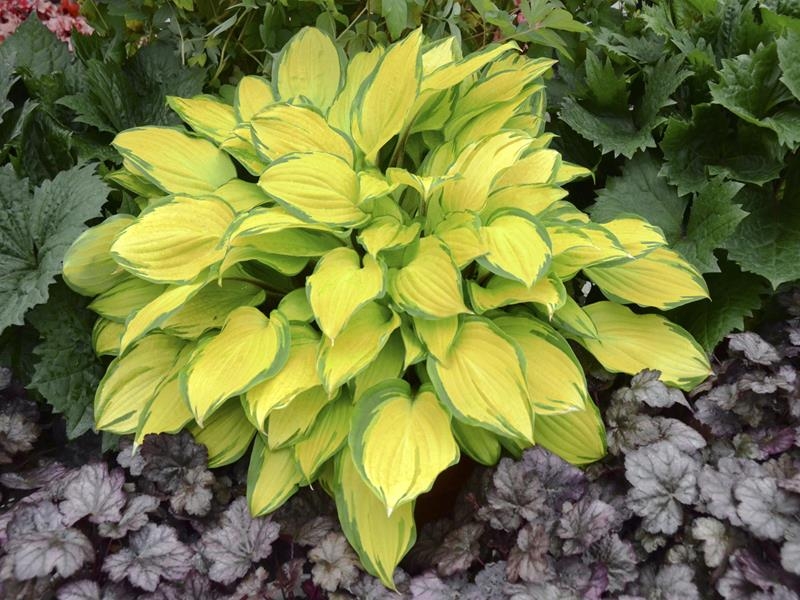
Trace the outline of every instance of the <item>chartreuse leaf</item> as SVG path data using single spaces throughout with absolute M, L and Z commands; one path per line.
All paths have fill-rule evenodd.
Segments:
M 353 390 L 354 388 L 353 398 L 354 402 L 358 402 L 362 395 L 373 386 L 386 380 L 400 377 L 404 369 L 405 351 L 401 333 L 395 331 L 390 337 L 385 346 L 368 367 L 355 376 Z
M 580 225 L 581 234 L 588 238 L 589 244 L 571 246 L 559 253 L 554 253 L 552 263 L 552 271 L 563 280 L 571 278 L 580 270 L 589 266 L 619 259 L 632 258 L 616 237 L 605 227 L 594 223 Z
M 162 334 L 153 334 L 143 339 L 128 352 L 114 359 L 98 387 L 94 405 L 95 423 L 97 428 L 121 435 L 134 432 L 138 424 L 140 414 L 149 400 L 154 397 L 177 360 L 185 342 Z
M 413 502 L 408 502 L 387 516 L 384 504 L 364 482 L 355 465 L 349 449 L 345 447 L 337 457 L 335 467 L 335 496 L 339 518 L 344 534 L 359 556 L 364 567 L 382 581 L 384 585 L 392 589 L 396 589 L 393 580 L 393 572 L 402 558 L 413 545 L 416 538 L 416 530 L 413 515 Z
M 405 356 L 403 364 L 403 370 L 407 369 L 411 365 L 420 362 L 425 358 L 427 353 L 422 343 L 419 339 L 412 326 L 407 319 L 402 319 L 400 331 L 405 352 Z
M 313 273 L 305 280 L 308 297 L 318 325 L 324 334 L 333 342 L 357 310 L 373 299 L 381 297 L 384 292 L 384 267 L 369 255 L 364 256 L 363 261 L 355 251 L 349 248 L 342 247 L 330 251 L 318 261 Z
M 537 420 L 540 415 L 556 414 L 583 409 L 589 398 L 583 368 L 565 339 L 552 328 L 540 321 L 529 318 L 515 317 L 500 317 L 493 321 L 516 342 L 526 359 L 526 378 L 528 391 Z
M 495 213 L 479 231 L 486 253 L 477 258 L 478 263 L 493 272 L 503 277 L 515 280 L 530 288 L 545 274 L 550 265 L 551 253 L 550 242 L 546 231 L 534 217 L 523 212 L 511 209 Z
M 236 89 L 234 97 L 234 107 L 238 117 L 239 121 L 244 122 L 250 121 L 253 116 L 271 104 L 275 102 L 275 97 L 270 83 L 262 77 L 249 75 L 242 78 L 239 82 Z
M 164 377 L 155 394 L 149 396 L 137 412 L 137 424 L 135 430 L 134 444 L 138 445 L 142 443 L 146 435 L 153 433 L 176 433 L 192 421 L 192 413 L 187 404 L 181 396 L 178 377 L 179 372 L 186 364 L 193 350 L 193 344 L 185 344 L 181 349 L 170 370 Z
M 252 283 L 231 278 L 222 280 L 219 284 L 213 282 L 203 287 L 170 316 L 160 323 L 159 328 L 166 333 L 181 338 L 195 340 L 208 330 L 221 328 L 228 315 L 235 309 L 241 306 L 257 306 L 264 301 L 265 293 L 262 288 Z
M 566 289 L 559 278 L 552 274 L 538 280 L 533 286 L 529 287 L 517 281 L 513 281 L 499 276 L 492 276 L 484 288 L 472 280 L 468 282 L 468 288 L 471 306 L 478 313 L 484 313 L 492 309 L 514 304 L 526 303 L 530 302 L 541 306 L 550 316 L 566 302 Z
M 364 153 L 368 162 L 375 163 L 379 149 L 394 136 L 401 132 L 410 117 L 409 112 L 417 97 L 421 78 L 421 63 L 420 50 L 422 39 L 422 31 L 420 27 L 397 43 L 393 44 L 379 60 L 375 68 L 358 93 L 351 112 L 353 138 Z
M 592 400 L 586 398 L 586 409 L 558 414 L 537 415 L 534 429 L 537 443 L 570 463 L 578 465 L 587 464 L 600 460 L 606 453 L 606 431 L 599 410 Z
M 114 322 L 100 317 L 96 321 L 92 331 L 92 345 L 95 352 L 98 356 L 107 355 L 115 356 L 119 354 L 120 342 L 125 327 L 123 324 Z
M 502 449 L 497 437 L 494 433 L 480 427 L 473 426 L 455 419 L 453 419 L 451 423 L 453 434 L 462 450 L 472 459 L 481 464 L 488 466 L 492 466 L 496 464 L 500 457 Z
M 238 213 L 247 212 L 259 206 L 272 203 L 271 199 L 255 184 L 238 179 L 233 179 L 215 190 L 213 194 L 226 202 Z
M 194 424 L 188 428 L 198 443 L 205 445 L 208 450 L 208 467 L 213 468 L 233 463 L 245 453 L 257 431 L 248 420 L 238 399 L 234 398 L 224 403 L 216 412 L 210 416 L 202 429 Z
M 205 419 L 217 409 L 224 400 L 244 392 L 279 371 L 285 364 L 288 356 L 290 339 L 289 324 L 279 312 L 275 311 L 268 318 L 256 308 L 242 307 L 230 313 L 220 333 L 201 340 L 180 376 L 181 390 L 191 408 L 198 425 L 203 426 Z
M 259 186 L 289 211 L 305 220 L 335 227 L 350 227 L 364 222 L 368 216 L 355 205 L 359 202 L 358 181 L 357 176 L 347 162 L 335 155 L 318 152 L 288 155 L 272 163 L 259 180 Z
M 601 225 L 614 236 L 614 237 L 630 255 L 635 257 L 667 245 L 663 232 L 657 227 L 634 215 L 623 215 Z
M 425 318 L 444 318 L 468 312 L 463 300 L 461 285 L 461 275 L 446 247 L 434 237 L 423 237 L 415 247 L 407 251 L 410 257 L 402 268 L 389 274 L 389 292 L 395 302 L 408 314 Z
M 303 481 L 303 476 L 299 469 L 291 448 L 276 450 L 270 450 L 261 435 L 257 435 L 252 449 L 247 476 L 247 500 L 251 514 L 256 517 L 270 513 L 277 509 L 290 497 L 294 494 Z
M 291 341 L 285 365 L 272 376 L 248 390 L 245 395 L 244 406 L 249 419 L 260 431 L 265 432 L 265 422 L 270 413 L 275 409 L 284 407 L 300 394 L 321 384 L 316 365 L 317 353 L 319 345 L 319 333 L 307 326 L 293 323 L 290 327 Z
M 493 185 L 497 189 L 508 187 L 528 186 L 548 183 L 557 171 L 561 163 L 561 156 L 557 151 L 550 149 L 540 149 L 532 152 L 519 160 L 499 175 Z
M 337 388 L 351 379 L 371 363 L 386 343 L 390 335 L 400 324 L 400 317 L 390 309 L 375 302 L 370 302 L 356 312 L 350 320 L 347 326 L 342 330 L 334 343 L 328 338 L 324 338 L 319 349 L 317 367 L 325 389 L 332 394 Z
M 468 57 L 456 62 L 451 62 L 453 57 L 447 57 L 441 66 L 429 72 L 426 68 L 426 74 L 422 81 L 421 89 L 424 91 L 429 90 L 442 90 L 454 86 L 503 54 L 519 48 L 515 42 L 507 42 L 501 45 L 491 45 L 478 52 L 473 53 Z M 423 64 L 428 53 L 423 55 Z
M 86 296 L 92 296 L 104 293 L 128 276 L 126 271 L 119 266 L 110 255 L 110 249 L 114 239 L 123 229 L 135 222 L 135 218 L 129 215 L 116 215 L 84 232 L 72 245 L 64 256 L 62 274 L 66 283 L 75 291 Z
M 288 100 L 299 97 L 304 97 L 325 112 L 332 103 L 339 89 L 342 74 L 339 54 L 332 40 L 319 29 L 306 27 L 293 37 L 284 48 L 276 62 L 272 79 L 282 100 Z
M 111 247 L 111 253 L 115 260 L 126 269 L 141 278 L 159 283 L 189 283 L 205 269 L 220 262 L 224 256 L 226 250 L 218 244 L 236 214 L 226 202 L 215 198 L 199 198 L 177 197 L 169 201 L 155 205 L 143 212 L 134 223 L 119 234 Z
M 291 291 L 282 298 L 277 309 L 282 312 L 289 321 L 296 321 L 309 323 L 315 318 L 308 299 L 305 286 Z
M 343 135 L 333 129 L 319 113 L 309 107 L 280 104 L 274 104 L 254 116 L 251 122 L 251 128 L 254 145 L 258 154 L 271 161 L 294 152 L 324 152 L 338 156 L 352 166 L 354 160 L 353 149 Z
M 190 99 L 167 96 L 167 103 L 174 112 L 197 133 L 217 143 L 221 142 L 229 137 L 238 124 L 237 116 L 233 107 L 210 95 L 200 95 Z
M 384 47 L 377 46 L 368 52 L 360 52 L 351 58 L 347 66 L 345 84 L 334 101 L 328 113 L 327 119 L 332 127 L 346 132 L 351 130 L 351 111 L 358 92 L 366 78 L 371 74 L 384 52 Z
M 459 450 L 450 428 L 450 415 L 440 404 L 430 388 L 423 387 L 412 399 L 410 384 L 400 379 L 391 379 L 371 388 L 356 404 L 349 440 L 353 460 L 362 477 L 382 501 L 389 515 L 399 506 L 409 502 L 430 489 L 439 473 L 459 460 Z
M 406 225 L 400 220 L 392 216 L 388 215 L 374 218 L 369 225 L 359 232 L 358 241 L 361 245 L 371 256 L 376 258 L 379 252 L 383 250 L 391 250 L 409 245 L 417 240 L 422 226 L 416 222 Z
M 322 465 L 339 451 L 345 445 L 350 427 L 351 417 L 353 409 L 352 400 L 348 393 L 343 393 L 338 399 L 324 407 L 308 433 L 294 445 L 294 455 L 305 482 L 313 481 Z
M 227 155 L 210 142 L 203 139 L 192 137 L 178 130 L 162 127 L 143 127 L 126 130 L 115 137 L 113 144 L 136 174 L 142 175 L 160 188 L 169 193 L 178 194 L 209 194 L 226 182 L 236 177 L 236 170 Z
M 97 297 L 87 307 L 105 319 L 124 324 L 130 314 L 140 309 L 159 296 L 168 286 L 155 284 L 130 276 Z
M 440 361 L 429 355 L 427 361 L 427 371 L 439 397 L 457 417 L 472 425 L 483 427 L 502 435 L 521 437 L 533 443 L 533 415 L 525 377 L 525 357 L 519 347 L 490 320 L 479 317 L 467 317 L 462 320 L 459 332 L 445 360 Z
M 586 338 L 596 338 L 598 334 L 593 321 L 583 308 L 571 297 L 567 296 L 563 305 L 554 311 L 552 318 L 552 322 L 559 328 L 570 335 Z
M 659 315 L 637 315 L 626 307 L 610 302 L 597 302 L 583 308 L 597 328 L 597 339 L 585 338 L 578 339 L 608 371 L 635 374 L 644 369 L 657 370 L 661 372 L 660 379 L 665 383 L 688 391 L 705 379 L 711 373 L 707 355 L 689 333 Z
M 671 249 L 661 247 L 630 261 L 599 265 L 584 269 L 585 274 L 600 288 L 606 297 L 621 303 L 634 303 L 640 306 L 651 306 L 663 310 L 668 310 L 701 299 L 708 298 L 708 290 L 704 280 L 697 270 Z
M 445 243 L 449 252 L 459 269 L 463 269 L 472 261 L 486 252 L 486 248 L 479 233 L 481 222 L 477 216 L 471 213 L 452 213 L 436 226 L 435 235 Z
M 266 438 L 270 449 L 278 449 L 293 443 L 305 435 L 314 424 L 317 417 L 322 410 L 331 400 L 325 390 L 319 385 L 297 395 L 284 406 L 272 410 L 269 416 Z
M 537 184 L 535 185 L 513 186 L 491 191 L 482 214 L 489 215 L 501 208 L 511 208 L 520 210 L 536 216 L 566 196 L 567 192 L 560 188 Z
M 413 318 L 414 328 L 420 340 L 425 346 L 429 354 L 440 360 L 445 360 L 459 330 L 459 319 L 456 315 L 442 319 L 433 319 Z

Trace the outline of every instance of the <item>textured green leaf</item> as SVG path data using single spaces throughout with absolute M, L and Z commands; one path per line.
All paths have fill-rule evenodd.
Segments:
M 654 225 L 660 227 L 669 243 L 679 239 L 682 231 L 683 214 L 687 204 L 687 199 L 679 197 L 675 189 L 667 183 L 665 179 L 659 176 L 657 163 L 650 154 L 641 153 L 625 164 L 622 175 L 608 180 L 605 188 L 598 191 L 596 203 L 588 210 L 595 221 L 605 222 L 625 213 L 638 214 Z
M 86 301 L 61 284 L 52 288 L 49 302 L 38 307 L 30 313 L 29 320 L 37 330 L 42 340 L 33 351 L 39 359 L 35 366 L 30 387 L 40 393 L 55 412 L 64 414 L 68 438 L 74 438 L 89 430 L 93 423 L 92 407 L 95 390 L 104 372 L 104 368 L 95 355 L 92 346 L 92 326 L 96 317 L 85 308 Z
M 703 273 L 720 271 L 713 251 L 721 246 L 727 240 L 747 214 L 739 205 L 732 202 L 734 198 L 742 188 L 743 184 L 717 179 L 708 183 L 693 201 L 685 236 L 673 246 L 680 253 Z
M 0 45 L 0 62 L 4 62 L 13 56 L 16 69 L 26 80 L 34 79 L 67 69 L 72 59 L 66 45 L 44 26 L 34 13 L 23 23 Z
M 628 83 L 625 77 L 618 75 L 615 71 L 613 63 L 607 58 L 602 62 L 592 51 L 587 51 L 585 64 L 586 72 L 586 81 L 593 103 L 599 108 L 623 114 L 628 111 L 629 98 Z
M 83 230 L 85 221 L 98 215 L 109 190 L 94 173 L 94 166 L 81 166 L 61 173 L 30 192 L 27 180 L 18 178 L 9 164 L 0 169 L 0 331 L 13 324 L 22 324 L 24 314 L 30 308 L 47 300 L 49 286 L 60 271 L 62 259 L 67 248 Z
M 737 119 L 718 106 L 706 104 L 692 105 L 692 120 L 670 119 L 660 146 L 666 161 L 660 172 L 674 185 L 678 185 L 678 194 L 700 191 L 710 175 L 725 175 L 738 181 L 760 185 L 777 178 L 782 170 L 784 152 L 773 132 Z
M 786 37 L 782 37 L 777 40 L 777 49 L 779 65 L 782 72 L 780 79 L 792 93 L 796 99 L 800 100 L 800 61 L 797 60 L 800 55 L 800 31 L 790 31 L 787 32 Z
M 761 296 L 769 292 L 769 287 L 765 279 L 750 273 L 743 273 L 735 264 L 727 262 L 721 265 L 721 272 L 707 275 L 706 279 L 709 289 L 710 299 L 692 303 L 669 312 L 668 317 L 688 330 L 707 352 L 711 352 L 718 343 L 730 332 L 744 330 L 745 324 L 744 319 L 752 316 L 752 311 L 761 307 Z
M 68 169 L 74 165 L 75 161 L 72 154 L 72 144 L 73 132 L 61 125 L 47 113 L 41 110 L 34 110 L 27 116 L 22 126 L 20 151 L 21 155 L 21 167 L 25 175 L 30 178 L 32 183 L 37 184 L 54 177 L 59 173 Z
M 392 39 L 397 39 L 406 27 L 408 15 L 408 4 L 407 0 L 382 0 L 381 5 L 381 15 L 385 18 L 387 27 Z

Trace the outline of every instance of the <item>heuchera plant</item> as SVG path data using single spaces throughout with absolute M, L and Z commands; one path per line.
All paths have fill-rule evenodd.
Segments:
M 576 465 L 597 460 L 606 452 L 603 424 L 587 392 L 583 370 L 567 340 L 583 345 L 608 370 L 629 373 L 658 369 L 664 382 L 688 390 L 708 376 L 710 363 L 688 333 L 656 314 L 637 314 L 623 304 L 667 309 L 707 296 L 701 276 L 666 244 L 662 232 L 638 217 L 623 217 L 598 225 L 566 201 L 562 184 L 587 172 L 562 161 L 543 129 L 543 78 L 553 61 L 519 56 L 514 44 L 497 45 L 462 59 L 454 38 L 426 45 L 419 30 L 398 43 L 346 58 L 323 32 L 304 28 L 282 50 L 271 79 L 243 77 L 231 102 L 210 96 L 170 99 L 170 105 L 195 132 L 159 127 L 136 128 L 119 134 L 113 143 L 124 158 L 124 168 L 111 177 L 140 196 L 141 214 L 114 216 L 80 236 L 65 258 L 64 277 L 74 290 L 95 298 L 90 306 L 99 316 L 93 337 L 97 353 L 114 356 L 95 396 L 96 428 L 141 439 L 147 434 L 189 428 L 208 448 L 212 467 L 236 460 L 253 444 L 248 483 L 249 507 L 255 516 L 275 510 L 300 486 L 318 481 L 335 498 L 343 528 L 366 568 L 391 587 L 393 569 L 415 541 L 414 502 L 463 451 L 482 464 L 494 464 L 504 447 L 515 453 L 537 442 Z M 582 306 L 573 298 L 573 277 L 582 272 L 609 299 Z

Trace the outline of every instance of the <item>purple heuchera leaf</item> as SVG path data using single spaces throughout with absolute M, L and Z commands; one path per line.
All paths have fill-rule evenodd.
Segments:
M 320 515 L 315 517 L 302 526 L 298 532 L 294 542 L 300 545 L 315 546 L 329 533 L 337 528 L 337 523 L 332 517 L 325 515 Z
M 581 553 L 588 549 L 593 543 L 608 535 L 616 513 L 614 508 L 601 500 L 585 498 L 574 504 L 565 503 L 562 516 L 556 532 L 559 537 L 564 540 L 563 552 L 568 555 Z
M 609 575 L 606 567 L 601 563 L 595 563 L 592 567 L 592 574 L 587 587 L 583 590 L 582 597 L 585 600 L 600 600 L 608 588 L 609 582 Z
M 458 600 L 461 596 L 458 591 L 454 589 L 441 580 L 434 572 L 428 571 L 419 576 L 413 578 L 410 585 L 411 596 L 412 600 Z
M 160 580 L 179 581 L 191 570 L 192 551 L 179 540 L 174 529 L 165 525 L 157 525 L 150 523 L 129 536 L 129 546 L 107 557 L 103 565 L 103 570 L 108 573 L 111 580 L 117 582 L 127 578 L 132 585 L 151 592 L 155 590 Z
M 280 532 L 280 526 L 268 517 L 251 518 L 245 497 L 240 497 L 235 500 L 224 513 L 219 526 L 204 533 L 201 542 L 201 552 L 210 564 L 209 576 L 213 581 L 229 584 L 246 575 L 252 564 L 268 557 L 272 551 L 272 543 L 277 539 Z
M 446 535 L 442 543 L 433 555 L 433 561 L 437 568 L 438 573 L 443 576 L 449 576 L 467 570 L 478 557 L 480 550 L 479 540 L 484 530 L 483 524 L 471 522 L 451 531 Z
M 347 588 L 355 582 L 358 576 L 358 559 L 343 534 L 336 532 L 331 532 L 322 539 L 319 545 L 311 549 L 308 554 L 309 560 L 313 563 L 312 572 L 312 580 L 326 591 L 332 592 L 341 587 Z
M 6 553 L 0 564 L 0 579 L 14 578 L 20 581 L 50 576 L 55 571 L 62 577 L 69 577 L 81 568 L 93 555 L 93 547 L 85 535 L 76 529 L 67 527 L 64 522 L 63 516 L 52 502 L 45 501 L 38 504 L 26 506 L 17 512 L 7 527 L 8 539 L 4 549 Z
M 755 461 L 728 457 L 724 457 L 719 460 L 716 469 L 709 465 L 704 465 L 702 470 L 698 476 L 698 483 L 701 497 L 709 513 L 720 519 L 727 519 L 734 527 L 743 525 L 736 510 L 737 501 L 734 495 L 734 483 L 745 478 L 763 476 L 763 471 Z
M 694 520 L 692 524 L 692 533 L 695 539 L 702 541 L 703 552 L 705 563 L 708 567 L 714 568 L 720 565 L 727 554 L 728 548 L 728 539 L 727 530 L 724 524 L 716 519 L 708 517 L 702 517 Z
M 169 499 L 171 508 L 176 512 L 184 512 L 190 515 L 202 516 L 208 513 L 211 507 L 211 501 L 213 496 L 212 487 L 215 481 L 215 476 L 203 465 L 202 467 L 194 467 L 186 471 L 176 490 L 171 494 Z
M 546 496 L 545 490 L 534 472 L 527 465 L 505 458 L 499 462 L 492 479 L 492 484 L 486 494 L 487 504 L 479 509 L 478 518 L 488 521 L 491 527 L 508 531 L 518 530 L 524 521 L 533 521 L 546 515 L 550 510 L 545 506 Z
M 130 532 L 139 530 L 148 523 L 148 518 L 147 513 L 151 512 L 157 509 L 160 504 L 160 500 L 152 496 L 142 494 L 140 495 L 130 496 L 120 519 L 116 522 L 100 523 L 98 530 L 102 536 L 114 539 L 118 539 L 122 538 Z
M 625 459 L 626 477 L 633 487 L 629 492 L 628 496 L 632 509 L 643 518 L 642 527 L 652 533 L 675 533 L 683 518 L 682 504 L 690 505 L 697 499 L 696 475 L 699 465 L 696 459 L 681 451 L 669 442 L 660 442 L 628 454 Z
M 633 581 L 637 578 L 636 566 L 637 561 L 635 552 L 631 543 L 620 539 L 618 535 L 616 533 L 603 538 L 591 547 L 588 553 L 588 558 L 594 562 L 599 562 L 605 565 L 608 578 L 608 591 L 615 592 L 623 590 L 626 584 Z
M 582 497 L 586 488 L 586 477 L 582 471 L 561 458 L 540 446 L 534 446 L 523 453 L 520 462 L 526 466 L 536 477 L 547 494 L 548 504 L 555 509 L 559 508 L 564 501 L 575 501 Z
M 689 408 L 689 404 L 680 390 L 668 387 L 658 379 L 661 375 L 660 371 L 645 369 L 633 377 L 631 380 L 628 392 L 633 400 L 655 408 L 666 408 L 672 406 L 677 403 Z
M 779 489 L 776 479 L 771 477 L 754 477 L 739 481 L 735 484 L 734 494 L 739 503 L 737 507 L 737 515 L 753 534 L 762 539 L 782 540 L 786 534 L 793 526 L 797 526 L 796 516 L 800 511 L 800 497 Z
M 115 469 L 109 473 L 107 465 L 103 463 L 94 463 L 83 466 L 67 485 L 64 491 L 64 501 L 60 504 L 60 508 L 65 517 L 66 524 L 70 525 L 87 516 L 93 523 L 118 522 L 121 516 L 120 511 L 125 504 L 125 495 L 122 489 L 124 482 L 124 475 L 122 471 Z
M 521 579 L 527 582 L 537 583 L 551 580 L 554 575 L 552 559 L 548 554 L 550 542 L 550 536 L 549 531 L 545 529 L 541 523 L 529 523 L 520 530 L 517 537 L 517 544 L 510 552 L 506 568 L 506 572 L 509 580 L 514 581 Z
M 778 362 L 781 358 L 776 349 L 757 334 L 753 332 L 743 332 L 734 334 L 728 336 L 730 350 L 743 353 L 746 358 L 752 362 L 763 365 L 770 365 Z
M 107 584 L 101 588 L 97 582 L 89 580 L 81 580 L 62 585 L 57 592 L 57 600 L 137 600 L 136 595 L 121 585 L 113 583 Z

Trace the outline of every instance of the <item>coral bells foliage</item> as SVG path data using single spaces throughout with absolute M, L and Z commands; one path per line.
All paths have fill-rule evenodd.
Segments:
M 39 20 L 62 41 L 69 42 L 73 28 L 80 33 L 86 35 L 93 33 L 93 29 L 84 18 L 79 15 L 79 7 L 77 3 L 69 0 L 61 0 L 60 4 L 45 0 L 0 0 L 0 42 L 14 32 L 30 14 L 35 13 Z
M 81 235 L 65 258 L 64 275 L 72 289 L 95 298 L 90 307 L 99 315 L 94 336 L 96 352 L 114 356 L 95 398 L 97 429 L 142 437 L 188 427 L 209 449 L 211 466 L 235 461 L 252 445 L 247 499 L 254 515 L 274 511 L 299 487 L 317 481 L 335 497 L 344 531 L 367 569 L 391 586 L 394 567 L 414 542 L 413 502 L 464 452 L 482 464 L 496 463 L 504 446 L 514 453 L 537 442 L 577 465 L 594 461 L 605 453 L 605 431 L 586 389 L 583 370 L 567 340 L 580 344 L 612 372 L 660 371 L 663 382 L 688 390 L 710 373 L 706 356 L 686 332 L 655 313 L 639 314 L 624 304 L 667 309 L 707 296 L 701 276 L 667 245 L 660 230 L 633 216 L 597 224 L 566 201 L 562 184 L 586 173 L 547 147 L 551 136 L 543 132 L 543 76 L 553 61 L 520 56 L 513 44 L 499 45 L 461 59 L 454 38 L 426 45 L 419 30 L 398 43 L 346 58 L 324 33 L 305 28 L 281 51 L 271 81 L 249 75 L 240 81 L 232 103 L 210 96 L 170 99 L 170 104 L 194 132 L 156 126 L 121 132 L 114 141 L 125 166 L 111 177 L 139 195 L 140 215 L 116 215 Z M 581 306 L 573 297 L 575 276 L 593 281 L 608 300 Z

